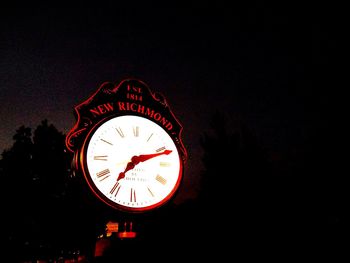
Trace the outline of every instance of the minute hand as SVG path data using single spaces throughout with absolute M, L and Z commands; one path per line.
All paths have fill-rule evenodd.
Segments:
M 142 155 L 134 156 L 131 158 L 131 162 L 135 165 L 140 164 L 138 163 L 143 162 L 153 158 L 164 154 L 167 155 L 171 153 L 173 151 L 169 150 L 165 150 L 162 152 L 151 154 Z

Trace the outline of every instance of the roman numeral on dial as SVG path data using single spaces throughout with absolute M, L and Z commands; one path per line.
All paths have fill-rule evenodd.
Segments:
M 161 162 L 159 163 L 160 167 L 170 167 L 171 165 L 171 163 L 167 162 Z
M 110 194 L 113 194 L 113 192 L 115 197 L 118 193 L 121 187 L 122 186 L 118 183 L 120 182 L 116 182 L 112 188 L 111 187 Z
M 110 145 L 114 145 L 112 143 L 103 139 L 100 140 Z
M 153 135 L 153 133 L 151 134 L 150 135 L 147 140 L 147 142 L 150 140 Z
M 96 173 L 96 175 L 100 180 L 101 181 L 105 179 L 110 176 L 110 172 L 109 169 L 105 169 L 101 171 Z
M 163 146 L 163 147 L 158 148 L 156 151 L 156 152 L 160 152 L 166 149 L 167 148 Z
M 155 179 L 160 183 L 164 185 L 166 184 L 167 180 L 163 177 L 161 175 L 157 175 Z
M 130 191 L 130 202 L 136 202 L 136 193 L 135 189 L 131 188 Z
M 153 198 L 154 196 L 154 195 L 150 188 L 148 186 L 147 188 L 148 192 L 150 193 Z
M 137 127 L 133 127 L 133 133 L 135 137 L 138 137 L 139 135 L 139 126 L 135 126 Z
M 125 136 L 121 128 L 119 127 L 117 128 L 116 129 L 116 130 L 121 137 L 124 138 Z
M 107 161 L 107 157 L 109 156 L 105 155 L 100 155 L 98 156 L 94 156 L 94 160 Z

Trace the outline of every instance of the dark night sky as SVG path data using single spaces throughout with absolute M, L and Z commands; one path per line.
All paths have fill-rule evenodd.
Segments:
M 61 131 L 67 133 L 75 122 L 73 107 L 87 98 L 105 81 L 118 82 L 127 77 L 135 77 L 147 83 L 151 90 L 164 95 L 173 111 L 184 126 L 183 139 L 189 154 L 189 158 L 184 180 L 183 197 L 192 197 L 198 185 L 198 172 L 201 168 L 199 139 L 203 132 L 209 129 L 209 120 L 216 109 L 240 116 L 254 131 L 263 145 L 271 151 L 284 154 L 296 148 L 301 148 L 320 124 L 329 125 L 324 118 L 325 108 L 331 103 L 329 94 L 320 86 L 334 59 L 330 50 L 337 46 L 332 29 L 334 15 L 329 7 L 301 5 L 294 1 L 289 4 L 273 3 L 269 1 L 258 1 L 247 4 L 232 3 L 228 6 L 216 1 L 210 4 L 202 1 L 183 4 L 153 5 L 148 1 L 142 4 L 110 2 L 70 7 L 57 5 L 25 8 L 2 8 L 0 12 L 0 151 L 12 146 L 12 137 L 19 126 L 23 125 L 35 128 L 43 119 L 47 119 Z

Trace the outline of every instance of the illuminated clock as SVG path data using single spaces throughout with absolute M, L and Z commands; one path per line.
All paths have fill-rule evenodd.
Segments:
M 182 177 L 182 164 L 178 149 L 174 141 L 165 129 L 150 119 L 135 115 L 124 115 L 106 118 L 96 124 L 85 138 L 80 155 L 80 164 L 85 178 L 92 191 L 104 202 L 112 207 L 123 211 L 132 212 L 146 211 L 161 206 L 173 197 L 179 187 Z

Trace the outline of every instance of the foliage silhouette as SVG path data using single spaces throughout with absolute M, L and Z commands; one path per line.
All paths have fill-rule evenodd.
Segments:
M 72 176 L 71 166 L 72 154 L 65 149 L 65 135 L 57 130 L 55 126 L 44 119 L 32 133 L 29 127 L 21 126 L 13 137 L 14 141 L 12 148 L 3 151 L 0 163 L 0 176 L 5 186 L 1 192 L 1 196 L 3 211 L 3 216 L 2 220 L 4 243 L 8 246 L 6 250 L 13 262 L 18 262 L 22 260 L 34 259 L 36 255 L 47 256 L 58 255 L 69 250 L 84 249 L 95 236 L 95 232 L 84 231 L 90 226 L 95 224 L 82 204 L 86 203 L 84 196 L 80 195 L 76 178 Z
M 211 237 L 217 241 L 229 235 L 238 245 L 234 248 L 243 251 L 254 251 L 266 255 L 289 259 L 305 254 L 310 255 L 316 253 L 326 256 L 340 250 L 344 247 L 339 238 L 343 236 L 344 224 L 345 215 L 342 211 L 345 206 L 345 193 L 343 177 L 335 172 L 334 159 L 330 154 L 334 147 L 320 137 L 325 132 L 314 131 L 309 141 L 297 148 L 285 149 L 290 155 L 281 159 L 274 159 L 260 143 L 252 131 L 238 118 L 234 118 L 218 111 L 212 118 L 212 130 L 202 135 L 201 144 L 204 150 L 203 160 L 204 168 L 202 175 L 201 190 L 198 200 L 200 209 L 197 218 L 206 218 L 202 225 L 211 226 L 210 230 L 217 229 Z
M 211 204 L 223 210 L 234 209 L 238 208 L 243 209 L 248 205 L 251 206 L 258 201 L 262 185 L 270 174 L 269 166 L 266 154 L 255 136 L 242 121 L 237 118 L 233 118 L 220 112 L 217 112 L 213 115 L 211 125 L 212 131 L 203 134 L 201 140 L 201 144 L 204 150 L 203 163 L 205 169 L 202 174 L 202 182 L 200 195 L 200 199 L 207 204 Z M 237 210 L 238 213 L 243 210 Z

